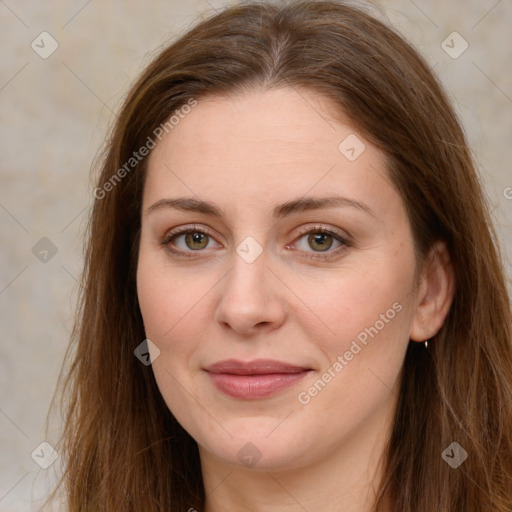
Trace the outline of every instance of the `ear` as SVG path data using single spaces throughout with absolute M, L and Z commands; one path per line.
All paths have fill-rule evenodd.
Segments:
M 455 278 L 450 256 L 445 242 L 438 241 L 433 246 L 426 258 L 418 290 L 416 311 L 414 312 L 413 321 L 411 326 L 410 339 L 417 342 L 422 342 L 429 339 L 437 333 L 442 326 L 447 316 L 453 299 L 455 288 Z

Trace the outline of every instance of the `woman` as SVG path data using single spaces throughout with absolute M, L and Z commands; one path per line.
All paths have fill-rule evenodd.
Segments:
M 154 59 L 130 91 L 108 142 L 90 223 L 81 305 L 68 357 L 73 359 L 61 388 L 69 392 L 62 443 L 56 448 L 66 461 L 63 479 L 69 511 L 316 510 L 431 512 L 508 511 L 512 506 L 512 379 L 511 312 L 499 250 L 467 141 L 441 86 L 421 57 L 398 35 L 363 10 L 334 1 L 300 2 L 277 6 L 270 3 L 246 4 L 229 8 L 198 24 Z

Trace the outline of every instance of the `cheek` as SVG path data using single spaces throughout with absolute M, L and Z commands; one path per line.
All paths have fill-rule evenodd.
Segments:
M 158 348 L 160 353 L 152 365 L 159 389 L 172 412 L 187 418 L 190 406 L 188 393 L 198 395 L 198 368 L 204 363 L 205 345 L 209 356 L 216 347 L 211 347 L 212 307 L 212 297 L 215 293 L 215 287 L 219 281 L 219 274 L 212 271 L 200 273 L 191 269 L 168 265 L 162 255 L 157 252 L 141 247 L 137 270 L 137 293 L 146 335 Z
M 295 289 L 297 295 L 302 296 L 312 314 L 303 318 L 311 318 L 309 333 L 320 339 L 324 349 L 330 353 L 348 348 L 352 340 L 358 337 L 363 341 L 369 330 L 374 334 L 377 329 L 379 338 L 387 338 L 394 339 L 399 333 L 403 333 L 410 320 L 407 307 L 411 300 L 410 287 L 413 269 L 405 265 L 399 266 L 383 257 L 379 260 L 346 269 L 338 273 L 331 273 L 322 280 L 316 280 L 313 288 L 311 282 L 304 280 Z M 313 331 L 314 325 L 319 327 Z
M 160 254 L 141 247 L 137 269 L 137 295 L 147 335 L 161 341 L 171 337 L 174 331 L 187 325 L 187 318 L 194 310 L 202 297 L 199 289 L 180 277 L 180 271 L 165 265 Z
M 197 320 L 198 315 L 206 315 L 202 308 L 201 298 L 204 294 L 203 289 L 184 279 L 180 279 L 178 270 L 168 268 L 151 255 L 140 252 L 137 273 L 137 291 L 140 308 L 147 338 L 157 345 L 162 356 L 156 361 L 160 364 L 165 360 L 167 366 L 177 363 L 194 350 L 194 344 L 200 339 L 198 335 L 202 326 Z
M 146 335 L 159 349 L 159 356 L 152 362 L 152 368 L 158 388 L 170 411 L 188 428 L 194 427 L 188 423 L 190 412 L 189 392 L 195 394 L 194 383 L 190 381 L 190 362 L 200 343 L 203 326 L 198 320 L 199 316 L 206 314 L 202 307 L 201 297 L 205 294 L 199 288 L 185 285 L 185 280 L 176 276 L 176 270 L 167 268 L 152 255 L 141 251 L 137 271 L 137 293 Z
M 396 275 L 388 272 L 385 278 L 369 271 L 364 275 L 345 276 L 337 281 L 331 281 L 322 294 L 310 295 L 310 302 L 322 320 L 330 329 L 328 337 L 311 328 L 308 336 L 323 353 L 322 364 L 316 380 L 298 389 L 297 402 L 304 406 L 304 413 L 315 417 L 312 422 L 335 438 L 339 431 L 349 431 L 355 425 L 361 424 L 398 393 L 399 377 L 408 343 L 408 336 L 411 320 L 411 313 L 407 296 L 407 279 L 404 275 L 404 284 L 397 285 Z
M 316 408 L 326 408 L 336 419 L 334 423 L 349 426 L 350 422 L 363 418 L 389 398 L 391 390 L 396 388 L 408 343 L 412 314 L 411 286 L 414 269 L 413 260 L 404 258 L 399 260 L 381 253 L 380 257 L 346 269 L 337 276 L 332 274 L 327 279 L 310 290 L 306 301 L 318 317 L 303 324 L 303 330 L 308 331 L 308 336 L 323 353 L 322 366 L 318 380 L 310 388 L 302 387 L 300 401 L 304 403 L 310 400 Z M 347 411 L 351 411 L 352 418 L 347 418 Z

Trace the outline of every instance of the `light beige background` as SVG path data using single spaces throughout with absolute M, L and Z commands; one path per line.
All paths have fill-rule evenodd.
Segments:
M 31 459 L 31 453 L 44 439 L 44 423 L 72 325 L 73 310 L 82 260 L 82 236 L 94 189 L 89 177 L 90 167 L 104 139 L 106 130 L 131 82 L 161 45 L 181 35 L 197 20 L 228 3 L 211 0 L 123 1 L 28 1 L 0 0 L 0 37 L 2 52 L 0 68 L 0 167 L 1 171 L 0 210 L 1 263 L 0 270 L 0 307 L 2 326 L 0 357 L 0 511 L 35 511 L 59 467 L 59 461 L 44 471 Z M 512 5 L 510 0 L 429 1 L 383 0 L 378 2 L 390 23 L 399 29 L 425 55 L 438 72 L 456 106 L 476 155 L 502 242 L 508 271 L 511 275 L 512 235 L 512 152 Z M 441 43 L 456 30 L 470 46 L 457 60 L 446 53 Z M 30 46 L 46 30 L 59 43 L 56 51 L 44 60 Z M 58 250 L 46 263 L 38 260 L 31 249 L 42 237 L 48 237 Z

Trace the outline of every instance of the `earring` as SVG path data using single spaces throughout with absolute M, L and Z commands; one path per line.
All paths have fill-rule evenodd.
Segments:
M 428 343 L 430 340 L 431 339 L 427 340 L 424 342 L 425 345 L 425 349 L 429 350 L 428 349 Z

